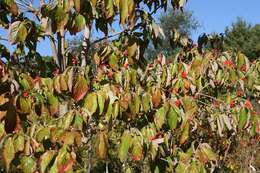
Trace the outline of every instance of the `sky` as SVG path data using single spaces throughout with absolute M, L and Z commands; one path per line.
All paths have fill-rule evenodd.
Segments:
M 193 39 L 197 38 L 199 34 L 203 33 L 207 33 L 218 32 L 216 33 L 224 32 L 226 26 L 230 26 L 237 18 L 237 17 L 241 17 L 251 24 L 260 24 L 260 0 L 188 0 L 186 8 L 192 11 L 202 26 L 196 33 L 193 33 Z
M 219 33 L 224 32 L 225 28 L 230 25 L 238 18 L 236 17 L 241 17 L 251 24 L 260 24 L 260 0 L 189 0 L 185 8 L 193 12 L 194 16 L 200 23 L 202 27 L 192 34 L 192 39 L 197 40 L 197 37 L 202 33 L 210 33 L 215 32 Z M 47 40 L 45 41 L 41 41 L 38 45 L 37 49 L 41 55 L 51 55 L 51 51 L 50 44 Z M 7 36 L 7 33 L 0 29 L 0 36 Z M 7 45 L 7 42 L 0 41 L 0 43 Z

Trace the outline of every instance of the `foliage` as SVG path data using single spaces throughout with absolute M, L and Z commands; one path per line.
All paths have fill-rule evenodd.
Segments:
M 25 172 L 31 172 L 37 169 L 59 172 L 91 169 L 97 171 L 108 166 L 110 172 L 125 171 L 133 171 L 152 172 L 156 170 L 164 172 L 191 170 L 198 172 L 206 172 L 210 170 L 225 168 L 231 170 L 235 167 L 228 162 L 229 153 L 236 149 L 236 143 L 241 141 L 243 136 L 250 135 L 253 145 L 259 145 L 259 114 L 249 100 L 259 98 L 260 74 L 260 62 L 250 63 L 243 54 L 232 54 L 225 52 L 218 54 L 208 50 L 199 55 L 197 47 L 185 52 L 185 56 L 192 56 L 190 63 L 180 62 L 178 56 L 173 63 L 166 63 L 165 57 L 160 57 L 149 65 L 143 70 L 133 64 L 125 65 L 124 59 L 128 58 L 123 53 L 127 47 L 120 50 L 115 43 L 95 55 L 96 59 L 108 62 L 105 67 L 103 63 L 96 63 L 97 70 L 88 66 L 84 68 L 76 66 L 69 67 L 62 73 L 57 75 L 53 78 L 32 78 L 26 74 L 1 65 L 1 138 L 3 145 L 2 152 L 3 164 L 7 170 L 21 169 Z M 116 63 L 109 63 L 112 57 L 117 59 Z M 39 167 L 25 165 L 39 164 Z M 251 164 L 255 166 L 254 160 L 250 160 Z M 118 68 L 114 68 L 118 64 Z
M 160 9 L 168 7 L 168 0 L 143 1 L 144 0 L 88 0 L 84 1 L 78 0 L 53 0 L 46 3 L 41 0 L 39 5 L 29 0 L 4 0 L 0 2 L 1 10 L 0 26 L 9 29 L 9 43 L 16 45 L 16 51 L 17 59 L 34 55 L 37 47 L 37 43 L 39 39 L 49 39 L 53 54 L 53 58 L 60 71 L 64 71 L 71 61 L 84 67 L 87 62 L 91 45 L 93 44 L 90 39 L 90 33 L 94 28 L 102 33 L 106 36 L 100 39 L 101 41 L 107 38 L 113 37 L 116 35 L 109 35 L 112 31 L 111 25 L 120 24 L 122 30 L 116 36 L 121 37 L 125 35 L 131 36 L 133 40 L 138 40 L 138 45 L 143 51 L 147 46 L 150 39 L 157 40 L 162 33 L 159 26 L 154 21 L 152 15 Z M 75 55 L 70 52 L 66 43 L 66 37 L 75 35 L 82 31 L 83 33 L 82 51 L 80 55 Z M 172 5 L 175 9 L 184 7 L 185 1 L 172 0 Z M 99 41 L 95 39 L 94 43 Z
M 260 120 L 259 112 L 260 82 L 260 61 L 250 62 L 246 56 L 241 53 L 216 51 L 215 49 L 205 49 L 208 41 L 213 40 L 201 40 L 201 47 L 189 43 L 187 37 L 183 37 L 176 31 L 170 43 L 181 48 L 178 54 L 173 56 L 173 62 L 166 61 L 165 55 L 161 54 L 152 62 L 147 65 L 143 58 L 143 44 L 151 38 L 157 40 L 162 31 L 153 21 L 150 15 L 142 11 L 144 23 L 142 33 L 136 32 L 122 32 L 119 37 L 95 51 L 89 59 L 90 63 L 82 67 L 72 61 L 64 70 L 57 63 L 58 69 L 49 66 L 51 61 L 38 62 L 42 57 L 34 50 L 39 37 L 45 37 L 47 30 L 43 31 L 37 23 L 25 17 L 18 11 L 17 4 L 11 0 L 5 0 L 0 2 L 4 9 L 1 15 L 1 24 L 5 27 L 10 27 L 10 40 L 18 47 L 12 54 L 1 44 L 0 77 L 0 167 L 6 172 L 106 172 L 202 172 L 225 171 L 229 172 L 248 171 L 252 169 L 259 169 L 257 155 L 259 148 Z M 71 32 L 79 32 L 81 17 L 76 20 L 69 15 L 83 15 L 85 19 L 93 19 L 100 25 L 118 13 L 121 25 L 130 22 L 127 26 L 131 28 L 132 14 L 131 2 L 138 2 L 134 9 L 139 12 L 138 4 L 145 3 L 152 8 L 164 7 L 159 3 L 164 1 L 97 1 L 93 0 L 82 3 L 76 1 L 60 1 L 56 4 L 41 4 L 41 14 L 49 17 L 54 30 L 52 34 L 56 33 L 58 42 L 62 41 L 62 30 L 66 28 Z M 235 157 L 239 145 L 255 148 L 256 151 L 248 150 L 240 150 L 246 155 Z M 174 7 L 179 8 L 183 6 L 184 1 L 173 1 Z M 62 61 L 74 56 L 69 52 L 64 52 Z M 50 68 L 46 73 L 38 68 L 42 66 Z M 37 65 L 36 69 L 29 68 L 32 61 Z M 246 162 L 242 166 L 240 161 L 246 158 Z M 67 23 L 69 19 L 73 19 L 71 26 Z M 99 25 L 98 29 L 105 29 Z
M 240 51 L 250 58 L 250 60 L 254 60 L 259 58 L 260 56 L 260 45 L 259 41 L 260 37 L 260 25 L 255 25 L 253 26 L 249 24 L 244 20 L 238 17 L 237 21 L 234 22 L 231 27 L 227 27 L 225 31 L 225 47 L 228 49 L 233 49 L 237 51 Z

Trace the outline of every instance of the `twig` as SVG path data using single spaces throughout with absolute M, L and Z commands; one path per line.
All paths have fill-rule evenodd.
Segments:
M 0 36 L 0 40 L 5 41 L 10 41 L 6 38 L 4 38 Z
M 226 103 L 225 102 L 221 100 L 216 98 L 209 95 L 208 95 L 201 93 L 197 93 L 197 95 L 199 95 L 207 97 L 220 102 L 222 103 Z
M 127 29 L 124 30 L 111 35 L 107 36 L 104 37 L 99 39 L 92 42 L 91 45 L 93 45 L 106 39 L 108 39 L 114 37 L 123 33 L 129 30 Z

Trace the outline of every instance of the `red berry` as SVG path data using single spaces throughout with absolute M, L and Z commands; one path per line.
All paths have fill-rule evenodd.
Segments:
M 123 56 L 128 56 L 128 51 L 126 49 L 123 53 Z
M 72 64 L 75 65 L 77 64 L 77 60 L 74 56 L 72 59 Z
M 237 94 L 238 97 L 241 97 L 242 95 L 242 93 L 239 89 L 236 94 Z
M 181 103 L 181 101 L 179 99 L 175 101 L 175 105 L 178 107 L 180 107 Z
M 28 90 L 24 90 L 22 94 L 22 95 L 24 98 L 28 98 L 29 96 L 29 91 Z
M 59 74 L 59 69 L 57 68 L 51 73 L 55 76 Z
M 132 160 L 136 161 L 140 161 L 142 159 L 138 156 L 134 155 L 132 156 Z
M 235 107 L 235 103 L 232 99 L 232 101 L 230 101 L 230 108 L 234 108 Z
M 240 69 L 241 71 L 246 72 L 247 70 L 247 69 L 246 65 L 243 65 Z
M 129 65 L 130 64 L 126 61 L 123 66 L 124 66 L 124 68 L 128 69 Z
M 38 76 L 37 75 L 34 79 L 35 84 L 36 83 L 40 81 L 42 79 Z
M 251 102 L 248 100 L 246 100 L 245 103 L 245 107 L 248 109 L 250 109 L 252 106 Z
M 110 78 L 114 77 L 113 76 L 113 72 L 111 71 L 109 72 L 108 72 L 107 76 Z
M 224 63 L 224 65 L 231 67 L 234 67 L 234 65 L 232 61 L 230 60 L 225 60 Z
M 188 73 L 184 71 L 181 73 L 181 77 L 185 79 L 186 79 L 188 74 L 186 74 Z

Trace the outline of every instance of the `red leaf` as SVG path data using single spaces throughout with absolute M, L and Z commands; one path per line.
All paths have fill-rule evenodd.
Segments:
M 86 94 L 89 88 L 88 85 L 87 80 L 82 76 L 78 76 L 75 84 L 73 88 L 73 99 L 77 102 L 81 100 Z
M 59 173 L 63 173 L 69 171 L 72 167 L 75 161 L 74 159 L 72 159 L 68 160 L 64 165 L 63 163 L 60 167 L 59 165 L 58 171 Z

